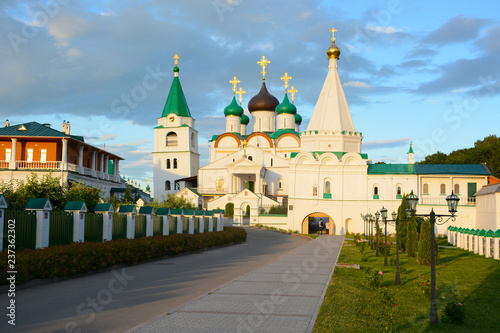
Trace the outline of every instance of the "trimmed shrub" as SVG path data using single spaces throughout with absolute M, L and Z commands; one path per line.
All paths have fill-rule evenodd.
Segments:
M 418 250 L 417 263 L 424 265 L 430 265 L 431 259 L 431 226 L 429 221 L 424 221 L 421 226 L 420 238 L 418 244 Z M 435 241 L 435 260 L 437 265 L 439 262 L 439 254 L 437 241 Z
M 211 247 L 242 242 L 246 240 L 246 231 L 241 228 L 225 227 L 224 231 L 195 234 L 176 234 L 165 236 L 144 237 L 137 239 L 123 239 L 101 242 L 72 243 L 68 245 L 57 245 L 42 249 L 20 251 L 16 253 L 16 266 L 17 270 L 16 283 L 20 284 L 33 279 L 44 279 L 56 277 L 64 277 L 110 267 L 114 265 L 129 265 L 151 259 L 155 259 L 204 249 Z M 0 256 L 0 284 L 7 284 L 7 251 L 1 251 Z
M 417 223 L 415 219 L 410 219 L 412 220 L 407 223 L 407 240 L 406 244 L 407 248 L 407 255 L 410 257 L 415 257 L 416 255 L 417 248 L 418 242 L 418 238 Z
M 224 216 L 227 217 L 233 217 L 234 215 L 234 203 L 227 203 L 225 206 L 225 212 Z

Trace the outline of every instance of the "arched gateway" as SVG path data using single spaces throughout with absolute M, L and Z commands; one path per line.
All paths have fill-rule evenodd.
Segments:
M 336 235 L 336 226 L 334 220 L 328 214 L 321 212 L 315 212 L 308 215 L 303 219 L 302 226 L 302 233 L 305 234 L 315 233 L 318 232 L 318 228 L 317 221 L 321 218 L 326 227 L 328 234 L 332 235 Z

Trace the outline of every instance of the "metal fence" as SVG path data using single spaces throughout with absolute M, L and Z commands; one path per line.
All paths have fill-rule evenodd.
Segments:
M 153 236 L 156 236 L 163 235 L 163 217 L 161 216 L 156 215 L 154 216 L 153 217 Z
M 200 228 L 201 218 L 199 217 L 195 217 L 194 220 L 194 232 L 195 234 L 200 232 Z
M 174 216 L 170 216 L 169 219 L 169 234 L 173 234 L 177 233 L 177 217 Z
M 145 237 L 146 237 L 146 216 L 137 214 L 135 217 L 135 234 L 134 238 Z
M 209 228 L 209 219 L 210 218 L 206 217 L 204 219 L 204 232 L 208 232 L 210 231 Z
M 215 231 L 213 232 L 217 231 L 217 217 L 213 217 L 213 230 L 211 231 Z
M 73 240 L 73 212 L 57 211 L 52 211 L 50 214 L 50 224 L 49 231 L 50 229 L 49 238 L 49 246 L 60 244 L 70 244 Z
M 185 216 L 182 219 L 182 233 L 187 234 L 189 233 L 189 217 Z
M 103 214 L 99 213 L 85 213 L 84 240 L 85 242 L 90 241 L 98 242 L 102 241 L 103 237 Z
M 9 208 L 5 210 L 3 237 L 3 248 L 7 248 L 8 244 L 8 229 L 9 221 L 13 221 L 14 225 L 16 250 L 20 250 L 24 248 L 31 249 L 36 249 L 36 211 L 29 211 Z
M 112 238 L 113 239 L 125 239 L 127 235 L 127 217 L 124 215 L 119 214 L 114 212 L 113 217 Z

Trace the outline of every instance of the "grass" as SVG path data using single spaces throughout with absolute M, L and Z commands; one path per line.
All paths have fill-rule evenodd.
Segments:
M 352 240 L 345 242 L 354 246 L 344 246 L 341 251 L 338 263 L 359 264 L 362 269 L 336 268 L 333 275 L 323 303 L 320 309 L 313 332 L 362 332 L 385 331 L 410 332 L 498 332 L 500 328 L 500 319 L 498 315 L 500 310 L 500 262 L 457 248 L 440 249 L 440 263 L 436 266 L 437 296 L 439 319 L 439 325 L 430 327 L 429 322 L 430 298 L 428 292 L 424 293 L 421 287 L 430 277 L 430 267 L 417 264 L 415 258 L 409 258 L 405 253 L 400 253 L 401 280 L 402 285 L 394 286 L 395 265 L 383 266 L 384 256 L 375 257 L 375 251 L 366 246 L 366 261 L 362 261 L 359 249 Z M 463 325 L 455 324 L 445 317 L 443 311 L 451 290 L 456 288 L 458 295 L 457 302 L 462 302 L 466 315 Z M 369 287 L 366 283 L 366 273 L 370 267 L 383 273 L 380 287 L 392 292 L 393 296 L 389 307 L 384 306 L 380 288 Z M 448 245 L 445 239 L 438 239 L 438 245 Z M 390 258 L 395 258 L 394 253 Z M 392 316 L 393 322 L 389 321 Z

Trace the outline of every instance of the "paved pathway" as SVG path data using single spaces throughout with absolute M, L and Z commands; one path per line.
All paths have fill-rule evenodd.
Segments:
M 200 298 L 176 309 L 170 314 L 163 314 L 127 332 L 187 332 L 191 333 L 228 332 L 248 333 L 261 332 L 311 332 L 319 309 L 322 302 L 343 242 L 343 236 L 322 236 L 268 264 L 243 275 Z

